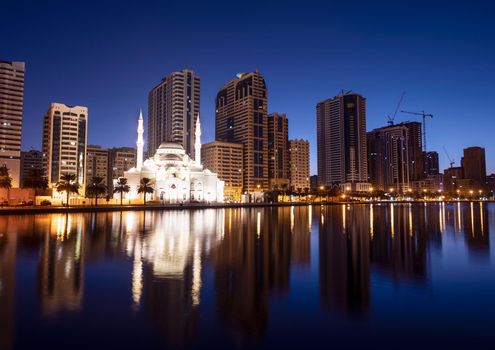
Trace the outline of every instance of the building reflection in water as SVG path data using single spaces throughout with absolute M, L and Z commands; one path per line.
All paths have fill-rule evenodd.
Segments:
M 291 260 L 290 258 L 291 267 L 308 268 L 310 264 L 311 246 L 310 238 L 311 234 L 312 214 L 312 206 L 306 207 L 291 207 Z
M 42 311 L 46 315 L 52 315 L 62 311 L 75 311 L 81 308 L 83 297 L 84 249 L 84 221 L 82 216 L 76 216 L 65 214 L 55 214 L 51 216 L 48 225 L 43 225 L 42 232 L 43 240 L 39 265 L 39 287 Z
M 428 283 L 428 250 L 440 249 L 446 237 L 463 238 L 470 256 L 489 257 L 489 217 L 486 203 L 436 203 L 425 205 L 393 204 L 273 207 L 248 209 L 243 208 L 149 212 L 125 212 L 23 216 L 0 216 L 0 349 L 11 349 L 14 337 L 16 260 L 21 252 L 29 251 L 38 258 L 37 282 L 42 315 L 52 317 L 63 312 L 76 312 L 82 309 L 85 289 L 85 266 L 110 257 L 127 260 L 123 264 L 129 268 L 129 308 L 135 312 L 143 312 L 158 334 L 170 344 L 185 345 L 197 337 L 199 328 L 199 309 L 204 301 L 204 279 L 212 271 L 213 300 L 218 318 L 228 329 L 245 338 L 260 338 L 268 325 L 270 299 L 288 296 L 293 268 L 309 271 L 311 259 L 311 227 L 318 228 L 319 286 L 321 304 L 329 311 L 342 314 L 365 315 L 369 312 L 371 296 L 371 271 L 385 275 L 395 283 L 407 282 Z
M 489 259 L 489 235 L 488 216 L 486 206 L 486 204 L 482 202 L 472 202 L 461 207 L 461 214 L 462 230 L 464 233 L 464 237 L 470 257 L 480 259 Z
M 289 291 L 290 268 L 291 263 L 297 266 L 308 266 L 310 257 L 310 218 L 307 207 L 278 208 L 277 207 L 252 210 L 246 209 L 228 209 L 228 217 L 234 219 L 227 221 L 225 236 L 214 251 L 213 256 L 215 268 L 215 291 L 219 317 L 234 331 L 244 336 L 258 338 L 263 334 L 268 318 L 268 304 L 270 296 L 285 296 Z
M 426 277 L 426 230 L 429 229 L 433 232 L 439 233 L 438 223 L 433 220 L 428 220 L 431 227 L 428 228 L 423 224 L 426 219 L 424 208 L 420 207 L 413 207 L 408 204 L 391 204 L 385 205 L 374 206 L 373 222 L 372 222 L 374 234 L 370 245 L 370 255 L 371 263 L 381 272 L 392 276 L 397 282 L 406 279 L 414 279 L 417 281 L 424 281 Z
M 428 249 L 441 249 L 442 235 L 463 231 L 469 254 L 481 258 L 489 256 L 489 227 L 486 203 L 456 203 L 448 206 L 444 203 L 438 203 L 416 206 L 408 204 L 394 204 L 321 207 L 321 216 L 319 224 L 320 293 L 322 304 L 329 310 L 343 313 L 366 314 L 370 300 L 370 289 L 369 285 L 370 265 L 379 273 L 390 275 L 397 284 L 403 281 L 412 281 L 423 284 L 428 282 L 427 262 L 428 258 Z
M 321 208 L 324 219 L 320 220 L 319 233 L 319 252 L 320 296 L 322 304 L 327 310 L 346 313 L 351 312 L 365 312 L 369 307 L 369 290 L 370 236 L 369 219 L 370 211 L 368 206 L 350 206 L 340 205 Z
M 222 227 L 225 220 L 225 210 L 215 210 L 211 209 L 199 211 L 182 211 L 139 213 L 129 213 L 125 220 L 131 222 L 126 231 L 126 241 L 125 246 L 126 254 L 133 260 L 132 283 L 132 297 L 136 308 L 143 304 L 144 310 L 161 336 L 171 343 L 181 345 L 193 339 L 196 334 L 198 319 L 198 313 L 197 308 L 201 302 L 202 270 L 202 262 L 224 233 Z
M 14 217 L 0 216 L 0 349 L 4 349 L 8 350 L 13 348 L 14 329 L 15 317 L 15 283 L 16 265 L 17 243 L 18 238 L 16 233 L 16 225 L 21 224 L 19 218 Z

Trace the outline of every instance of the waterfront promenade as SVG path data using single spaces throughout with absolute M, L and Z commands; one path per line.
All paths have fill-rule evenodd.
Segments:
M 272 207 L 296 206 L 319 205 L 345 205 L 388 204 L 431 203 L 480 202 L 495 202 L 494 200 L 479 200 L 475 199 L 471 200 L 464 199 L 462 200 L 426 201 L 422 200 L 402 201 L 389 201 L 385 200 L 365 201 L 325 201 L 321 202 L 317 201 L 311 202 L 280 202 L 272 203 L 268 202 L 264 203 L 192 203 L 174 204 L 148 203 L 147 205 L 139 204 L 122 205 L 110 204 L 88 205 L 73 205 L 68 207 L 59 205 L 41 206 L 10 206 L 0 207 L 0 215 L 38 214 L 61 213 L 107 212 L 118 211 L 140 211 L 183 210 L 206 209 L 235 208 Z

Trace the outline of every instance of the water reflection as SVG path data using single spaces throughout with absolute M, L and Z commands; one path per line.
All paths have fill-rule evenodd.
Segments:
M 17 255 L 17 236 L 14 228 L 9 226 L 2 221 L 0 235 L 0 349 L 11 349 L 13 342 L 14 329 L 15 297 L 16 253 Z
M 52 315 L 61 311 L 72 311 L 80 309 L 83 297 L 84 247 L 82 228 L 83 223 L 81 217 L 75 218 L 76 222 L 72 223 L 73 217 L 68 215 L 56 215 L 48 224 L 48 231 L 43 236 L 41 255 L 39 262 L 39 292 L 43 314 Z
M 324 313 L 368 319 L 374 311 L 372 279 L 380 277 L 396 285 L 406 282 L 421 286 L 432 283 L 429 264 L 431 253 L 442 251 L 445 240 L 465 244 L 470 258 L 489 263 L 490 250 L 489 239 L 494 209 L 485 203 L 441 204 L 424 205 L 393 204 L 381 205 L 341 205 L 331 206 L 205 210 L 158 212 L 124 212 L 89 214 L 62 214 L 27 216 L 0 216 L 0 349 L 10 349 L 20 336 L 30 334 L 21 321 L 14 330 L 16 313 L 39 314 L 42 320 L 56 320 L 64 314 L 83 314 L 88 302 L 88 293 L 102 294 L 111 303 L 119 303 L 117 307 L 143 317 L 157 335 L 167 344 L 182 345 L 195 343 L 205 327 L 215 327 L 240 340 L 264 339 L 270 322 L 271 305 L 276 300 L 288 300 L 292 292 L 290 285 L 308 282 L 292 281 L 294 271 L 311 276 L 311 264 L 316 264 L 316 275 L 320 304 Z M 96 282 L 95 271 L 109 258 L 123 267 L 112 272 L 128 281 L 128 289 L 120 292 L 126 297 L 115 298 Z M 39 310 L 16 302 L 16 285 L 27 291 L 34 281 L 39 299 Z M 18 273 L 17 265 L 24 267 L 34 263 L 36 280 L 30 281 L 27 274 Z M 202 318 L 201 310 L 214 310 L 214 317 Z M 108 273 L 104 276 L 110 280 L 115 277 Z
M 487 206 L 482 203 L 469 203 L 469 210 L 464 210 L 462 213 L 462 224 L 464 235 L 468 249 L 472 257 L 483 259 L 487 259 L 489 252 L 489 243 L 488 220 L 484 206 Z
M 426 279 L 426 242 L 429 237 L 426 237 L 427 226 L 422 223 L 428 221 L 432 226 L 428 232 L 437 232 L 438 227 L 431 221 L 424 217 L 424 209 L 420 207 L 412 207 L 409 205 L 398 205 L 392 204 L 389 211 L 387 207 L 382 206 L 376 212 L 373 224 L 374 224 L 376 232 L 371 243 L 370 251 L 371 261 L 381 273 L 387 274 L 391 276 L 396 280 L 411 278 L 422 280 Z M 390 226 L 390 234 L 386 231 Z
M 370 212 L 369 208 L 363 206 L 348 208 L 344 205 L 327 207 L 324 211 L 324 220 L 320 222 L 319 232 L 320 278 L 320 296 L 323 305 L 330 310 L 345 312 L 355 310 L 365 312 L 369 305 L 369 254 L 370 250 L 369 219 Z M 342 220 L 334 220 L 340 216 Z

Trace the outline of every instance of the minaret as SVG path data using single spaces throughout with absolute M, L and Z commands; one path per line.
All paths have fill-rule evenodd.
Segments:
M 201 135 L 201 128 L 199 114 L 196 122 L 195 137 L 195 162 L 197 166 L 201 166 L 201 143 L 200 139 Z
M 142 110 L 140 110 L 140 116 L 139 116 L 137 132 L 138 136 L 136 144 L 137 146 L 137 155 L 136 168 L 139 172 L 141 170 L 143 163 L 143 157 L 144 143 L 143 136 L 144 130 L 143 123 Z

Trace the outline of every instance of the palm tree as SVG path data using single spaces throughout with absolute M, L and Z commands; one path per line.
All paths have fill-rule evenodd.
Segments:
M 80 185 L 76 182 L 76 175 L 74 174 L 62 174 L 59 181 L 56 183 L 55 187 L 58 192 L 65 192 L 66 194 L 66 205 L 69 206 L 69 198 L 71 193 L 74 193 L 78 194 L 79 192 Z
M 0 188 L 6 188 L 7 190 L 7 202 L 8 202 L 10 195 L 10 188 L 12 188 L 12 178 L 9 173 L 9 170 L 5 164 L 0 167 Z
M 273 184 L 272 190 L 272 194 L 273 200 L 274 202 L 278 202 L 279 189 L 279 185 L 277 184 Z
M 285 183 L 281 185 L 283 197 L 282 196 L 282 201 L 285 202 L 285 197 L 287 194 L 289 190 L 289 185 Z
M 86 194 L 90 197 L 94 197 L 95 199 L 95 206 L 97 205 L 99 196 L 102 195 L 106 194 L 107 190 L 107 186 L 103 183 L 104 178 L 96 176 L 94 177 L 93 177 L 91 182 L 88 186 L 86 192 Z
M 298 196 L 298 200 L 301 201 L 301 196 L 303 192 L 303 189 L 299 187 L 297 189 L 296 187 L 296 192 Z
M 154 191 L 153 187 L 151 185 L 151 180 L 148 178 L 143 178 L 140 180 L 140 184 L 138 187 L 138 193 L 143 193 L 144 195 L 144 205 L 146 205 L 146 198 L 148 193 L 151 193 L 151 195 Z
M 29 170 L 28 175 L 24 181 L 23 187 L 27 188 L 31 188 L 35 190 L 35 196 L 36 194 L 36 190 L 40 189 L 45 190 L 48 188 L 48 181 L 42 169 L 38 168 L 33 168 Z
M 128 181 L 126 178 L 122 177 L 120 177 L 116 183 L 116 184 L 113 190 L 113 193 L 120 193 L 120 201 L 121 207 L 123 204 L 123 193 L 127 193 L 130 191 L 130 187 L 127 183 Z

